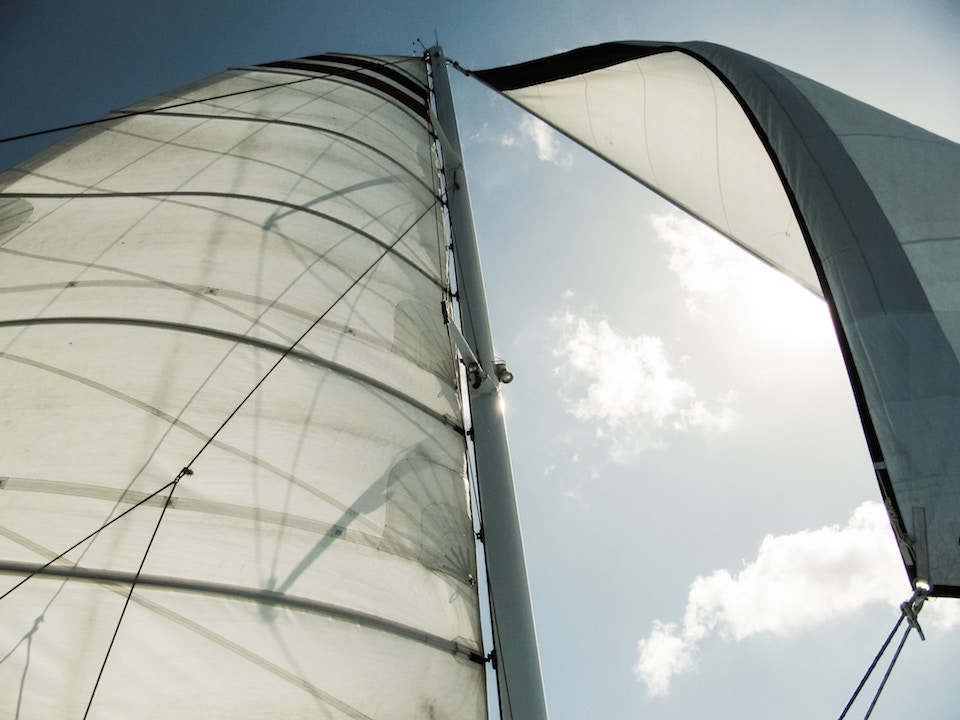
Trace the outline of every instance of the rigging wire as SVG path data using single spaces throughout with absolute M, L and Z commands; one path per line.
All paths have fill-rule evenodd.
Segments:
M 0 139 L 0 144 L 85 127 L 127 118 L 151 114 L 163 114 L 163 111 L 250 93 L 292 85 L 316 79 L 322 79 L 318 77 L 302 78 L 294 81 L 273 83 L 259 87 L 178 103 L 157 108 L 133 111 L 121 111 L 96 119 L 32 132 Z
M 1 595 L 0 600 L 1 601 L 26 582 L 42 572 L 48 567 L 62 559 L 69 553 L 96 535 L 140 506 L 148 502 L 172 486 L 177 480 L 173 480 L 148 495 L 77 542 L 41 566 L 35 569 Z
M 881 658 L 886 651 L 892 639 L 905 619 L 908 621 L 908 626 L 890 662 L 864 718 L 868 720 L 890 675 L 911 630 L 916 628 L 921 639 L 925 639 L 917 618 L 929 591 L 925 583 L 918 581 L 914 594 L 906 601 L 900 604 L 901 612 L 900 616 L 839 716 L 838 720 L 844 719 Z
M 338 305 L 340 301 L 368 275 L 419 223 L 437 204 L 436 199 L 392 242 L 387 246 L 313 322 L 284 352 L 237 405 L 173 481 L 168 484 L 170 491 L 145 550 L 139 567 L 131 583 L 127 598 L 119 617 L 110 643 L 103 660 L 84 715 L 85 720 L 89 711 L 124 616 L 144 565 L 165 513 L 171 502 L 177 485 L 184 476 L 193 474 L 192 466 L 226 426 L 276 369 L 320 322 Z
M 388 245 L 356 228 L 351 228 L 357 233 L 381 246 L 382 250 L 378 255 L 309 326 L 298 338 L 294 340 L 209 437 L 189 462 L 184 466 L 173 480 L 142 499 L 43 565 L 35 569 L 0 596 L 1 600 L 70 552 L 137 508 L 169 490 L 128 592 L 88 701 L 83 718 L 87 718 L 131 599 L 165 515 L 173 500 L 175 492 L 180 480 L 195 473 L 191 467 L 276 369 L 294 350 L 363 279 L 389 254 L 395 251 L 396 246 L 439 204 L 440 200 L 435 193 L 433 201 Z M 253 92 L 296 84 L 325 77 L 329 73 L 286 82 L 190 101 L 149 110 L 122 112 L 106 118 L 0 139 L 1 143 L 147 114 L 161 114 L 165 110 Z M 409 261 L 400 254 L 399 259 Z
M 117 111 L 105 117 L 95 119 L 3 138 L 0 138 L 0 144 L 22 140 L 40 136 L 99 124 L 132 117 L 153 114 L 163 114 L 164 111 L 236 96 L 289 86 L 309 81 L 334 77 L 334 73 L 328 72 L 318 72 L 316 75 L 286 82 L 271 83 L 258 87 L 167 105 L 162 107 L 130 111 Z M 400 61 L 381 63 L 385 67 L 399 65 Z M 261 66 L 252 66 L 258 68 Z
M 173 499 L 173 495 L 178 483 L 184 476 L 193 473 L 188 468 L 184 467 L 171 484 L 170 490 L 156 523 L 149 541 L 143 554 L 140 564 L 132 581 L 119 617 L 92 690 L 83 716 L 83 720 L 87 718 L 108 659 L 113 647 L 126 611 L 128 607 L 138 580 L 142 572 L 143 568 L 164 516 Z
M 911 623 L 907 628 L 879 685 L 868 709 L 863 720 L 868 720 L 890 675 L 910 632 L 913 628 Z
M 901 612 L 901 615 L 892 629 L 875 657 L 839 716 L 837 720 L 844 720 L 847 714 L 875 668 L 905 618 L 905 613 Z

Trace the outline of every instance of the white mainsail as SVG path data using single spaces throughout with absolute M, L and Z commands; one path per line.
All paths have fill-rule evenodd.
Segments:
M 423 59 L 339 55 L 233 70 L 138 105 L 61 143 L 0 177 L 0 285 L 5 299 L 0 326 L 2 449 L 0 461 L 0 716 L 23 718 L 193 717 L 478 718 L 487 716 L 475 553 L 455 359 L 442 312 L 449 295 L 440 184 L 429 118 L 427 70 Z
M 706 43 L 625 42 L 597 46 L 523 64 L 474 73 L 488 84 L 765 260 L 826 297 L 834 317 L 880 487 L 910 580 L 932 585 L 931 595 L 960 596 L 960 456 L 954 436 L 960 419 L 960 311 L 956 269 L 960 264 L 960 208 L 955 195 L 960 182 L 960 146 L 784 69 L 734 50 Z

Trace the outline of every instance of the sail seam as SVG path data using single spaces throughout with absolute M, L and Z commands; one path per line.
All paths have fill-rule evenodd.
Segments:
M 381 541 L 382 528 L 371 523 L 371 527 L 378 535 L 364 530 L 344 529 L 343 525 L 323 521 L 286 512 L 235 504 L 180 497 L 171 501 L 171 507 L 179 511 L 243 520 L 301 530 L 325 536 L 334 534 L 338 541 L 348 541 L 359 545 L 376 548 Z M 152 494 L 127 489 L 36 478 L 5 477 L 0 479 L 0 489 L 6 493 L 33 493 L 111 502 L 116 505 L 129 504 L 142 504 L 158 507 L 162 501 Z M 46 554 L 45 549 L 26 538 L 0 525 L 0 534 L 40 555 Z M 353 511 L 352 517 L 350 508 L 337 503 L 338 508 L 353 521 L 364 517 Z M 411 556 L 394 553 L 407 559 Z
M 171 415 L 150 404 L 89 379 L 37 361 L 4 352 L 0 354 L 0 358 L 28 365 L 39 370 L 53 373 L 70 380 L 81 383 L 154 415 L 167 422 L 171 427 L 175 427 L 200 439 L 206 439 L 205 433 L 176 416 Z M 267 461 L 230 444 L 217 440 L 212 445 L 217 448 L 267 471 L 327 503 L 351 519 L 378 533 L 382 530 L 379 526 L 328 494 L 294 474 L 286 471 Z M 464 430 L 451 419 L 444 416 L 438 420 L 459 434 L 464 435 Z M 0 491 L 10 484 L 16 485 L 17 478 L 7 478 L 6 481 L 0 480 Z M 147 502 L 157 493 L 155 491 L 136 503 Z M 121 497 L 130 497 L 130 490 L 124 490 Z

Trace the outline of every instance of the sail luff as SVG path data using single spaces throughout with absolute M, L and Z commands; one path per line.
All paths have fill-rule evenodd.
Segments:
M 439 46 L 429 49 L 438 114 L 448 146 L 444 155 L 444 174 L 456 262 L 458 296 L 466 339 L 473 349 L 480 366 L 470 374 L 477 381 L 467 383 L 480 498 L 482 528 L 489 580 L 501 715 L 506 720 L 546 720 L 547 715 L 533 613 L 529 594 L 516 496 L 500 398 L 500 383 L 487 309 L 469 194 L 444 54 Z

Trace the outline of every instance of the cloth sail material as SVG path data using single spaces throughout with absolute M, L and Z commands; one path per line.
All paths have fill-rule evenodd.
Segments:
M 454 354 L 441 311 L 449 290 L 436 155 L 429 125 L 427 74 L 422 58 L 321 56 L 230 71 L 142 103 L 109 121 L 86 129 L 0 177 L 0 366 L 0 420 L 4 428 L 0 458 L 0 595 L 88 534 L 93 536 L 0 600 L 0 716 L 52 718 L 93 718 L 211 717 L 486 718 L 475 552 Z M 142 570 L 121 623 L 121 610 L 142 560 Z M 171 482 L 189 464 L 161 518 Z
M 932 583 L 932 595 L 960 596 L 960 449 L 955 436 L 960 423 L 960 266 L 960 146 L 796 74 L 747 55 L 707 43 L 664 44 L 635 42 L 609 44 L 474 74 L 534 114 L 826 298 L 831 307 L 881 489 L 910 579 Z

